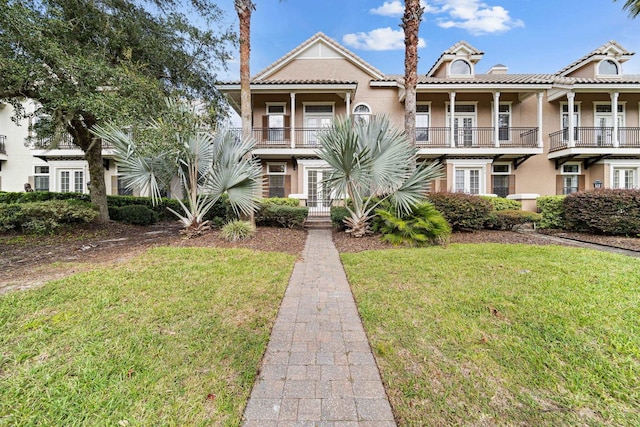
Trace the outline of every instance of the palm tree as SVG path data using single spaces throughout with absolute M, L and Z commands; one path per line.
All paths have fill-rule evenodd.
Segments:
M 405 0 L 405 11 L 402 20 L 401 26 L 404 31 L 405 53 L 405 75 L 404 79 L 405 93 L 405 131 L 410 141 L 415 145 L 416 140 L 415 125 L 417 73 L 418 59 L 419 28 L 424 9 L 420 4 L 420 0 Z
M 240 44 L 240 72 L 241 94 L 241 107 L 242 135 L 243 139 L 248 139 L 251 135 L 251 103 L 250 80 L 250 37 L 251 15 L 256 5 L 250 0 L 235 0 L 235 8 L 239 18 Z
M 344 220 L 349 233 L 354 237 L 361 237 L 370 232 L 368 224 L 377 206 L 384 200 L 390 200 L 399 213 L 408 213 L 416 203 L 421 201 L 428 190 L 431 181 L 442 176 L 441 165 L 437 163 L 416 163 L 417 148 L 407 138 L 405 134 L 392 127 L 387 117 L 373 115 L 368 123 L 354 122 L 349 118 L 341 117 L 337 119 L 331 128 L 319 136 L 322 148 L 318 149 L 318 156 L 329 164 L 331 170 L 326 181 L 334 194 L 347 196 L 349 200 L 346 207 L 350 216 Z
M 252 214 L 257 205 L 257 198 L 261 185 L 261 169 L 257 161 L 246 156 L 254 147 L 254 141 L 250 139 L 238 141 L 234 133 L 228 130 L 222 130 L 212 133 L 197 126 L 186 126 L 173 134 L 175 139 L 169 150 L 165 142 L 162 151 L 149 152 L 143 147 L 138 146 L 131 136 L 111 123 L 103 127 L 95 126 L 94 134 L 113 145 L 115 157 L 126 186 L 150 193 L 154 205 L 159 201 L 163 189 L 169 188 L 171 180 L 178 177 L 188 205 L 179 200 L 183 213 L 168 209 L 177 216 L 184 227 L 183 231 L 189 238 L 198 235 L 209 228 L 209 222 L 203 218 L 223 194 L 227 194 L 234 211 L 247 215 Z M 188 113 L 195 114 L 195 109 Z M 181 108 L 189 108 L 183 104 Z
M 624 6 L 623 5 L 623 10 L 627 10 L 632 18 L 636 18 L 640 13 L 640 0 L 626 0 Z

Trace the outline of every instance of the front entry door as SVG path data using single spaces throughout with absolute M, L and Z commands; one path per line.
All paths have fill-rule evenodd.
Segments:
M 322 182 L 328 177 L 329 171 L 325 169 L 307 169 L 307 206 L 309 209 L 309 216 L 328 215 L 331 204 L 331 194 L 329 187 L 326 182 Z

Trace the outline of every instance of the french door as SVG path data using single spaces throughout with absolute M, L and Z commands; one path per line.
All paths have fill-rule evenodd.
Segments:
M 329 175 L 329 171 L 326 169 L 307 169 L 307 206 L 310 210 L 310 215 L 316 215 L 325 213 L 328 214 L 331 203 L 331 192 L 328 184 L 324 181 Z
M 327 128 L 332 125 L 333 117 L 324 115 L 314 116 L 307 115 L 305 118 L 305 129 L 307 130 L 305 133 L 305 145 L 310 146 L 318 146 L 320 142 L 318 137 L 323 128 Z
M 475 123 L 475 115 L 469 115 L 457 114 L 454 118 L 454 135 L 455 145 L 458 146 L 470 147 L 475 145 L 473 130 Z

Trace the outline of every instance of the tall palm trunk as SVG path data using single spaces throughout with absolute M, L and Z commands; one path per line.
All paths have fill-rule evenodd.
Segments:
M 235 6 L 239 19 L 240 49 L 240 71 L 241 93 L 241 109 L 242 131 L 242 138 L 245 140 L 251 137 L 251 124 L 252 120 L 251 113 L 250 71 L 250 37 L 251 15 L 255 7 L 254 3 L 250 0 L 235 0 Z
M 416 141 L 415 123 L 416 111 L 416 97 L 417 75 L 419 34 L 419 28 L 424 10 L 420 5 L 420 0 L 405 0 L 405 11 L 402 20 L 401 26 L 404 30 L 405 54 L 405 131 L 410 142 L 415 145 Z

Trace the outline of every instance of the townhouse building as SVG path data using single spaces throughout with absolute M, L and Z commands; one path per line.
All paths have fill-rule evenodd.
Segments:
M 463 191 L 474 194 L 493 194 L 523 201 L 524 209 L 535 210 L 535 198 L 541 195 L 565 194 L 594 187 L 636 188 L 640 172 L 640 75 L 624 75 L 621 67 L 633 54 L 614 41 L 608 42 L 557 72 L 548 74 L 510 74 L 503 64 L 494 65 L 485 73 L 479 72 L 483 52 L 461 40 L 442 53 L 426 73 L 420 70 L 417 87 L 416 138 L 420 160 L 442 162 L 447 175 L 433 185 L 435 190 Z M 402 76 L 386 75 L 322 33 L 318 33 L 252 77 L 251 81 L 253 134 L 258 144 L 254 154 L 262 161 L 266 184 L 263 196 L 292 196 L 300 198 L 314 211 L 327 208 L 331 196 L 322 183 L 328 167 L 314 154 L 320 143 L 318 136 L 339 114 L 365 120 L 372 114 L 386 114 L 399 129 L 404 123 L 404 89 Z M 226 82 L 217 85 L 239 112 L 240 82 Z
M 438 161 L 444 165 L 445 176 L 433 184 L 435 190 L 463 191 L 474 194 L 493 194 L 522 201 L 524 209 L 535 210 L 535 198 L 541 195 L 565 194 L 594 187 L 637 188 L 640 184 L 640 75 L 623 74 L 623 64 L 634 55 L 614 41 L 608 42 L 556 72 L 547 74 L 512 74 L 502 64 L 486 67 L 480 64 L 484 53 L 462 40 L 443 52 L 427 71 L 418 70 L 416 121 L 416 141 L 420 161 Z M 385 74 L 324 34 L 318 33 L 252 77 L 251 83 L 252 127 L 257 146 L 253 154 L 261 161 L 265 178 L 263 196 L 298 197 L 314 213 L 328 210 L 332 196 L 322 181 L 329 169 L 315 154 L 320 142 L 319 136 L 340 114 L 364 120 L 373 114 L 386 114 L 397 128 L 402 128 L 404 121 L 404 89 L 402 76 Z M 82 152 L 68 140 L 61 141 L 55 149 L 46 149 L 48 141 L 33 139 L 25 145 L 30 123 L 13 124 L 11 105 L 0 105 L 0 191 L 22 191 L 26 182 L 37 190 L 88 192 L 88 168 Z M 103 152 L 107 194 L 125 194 L 111 150 L 107 145 Z M 223 82 L 216 85 L 239 113 L 240 107 L 240 82 Z

